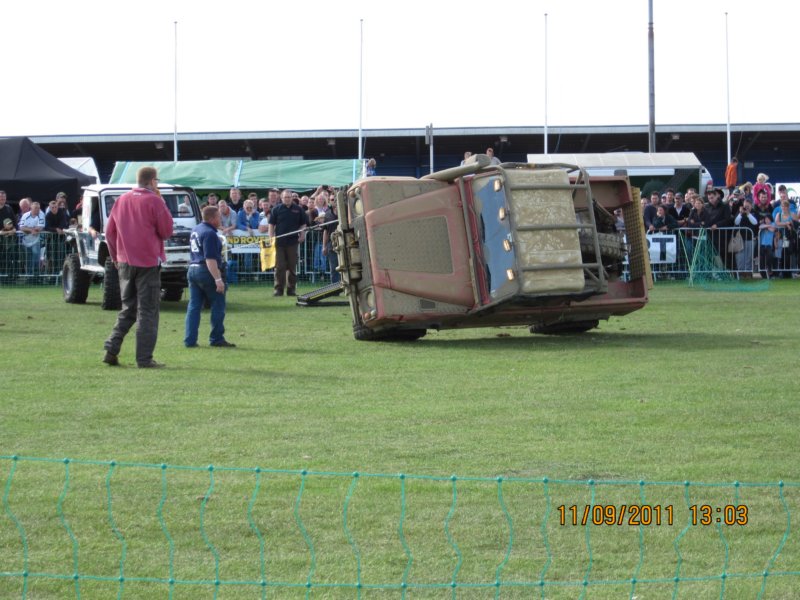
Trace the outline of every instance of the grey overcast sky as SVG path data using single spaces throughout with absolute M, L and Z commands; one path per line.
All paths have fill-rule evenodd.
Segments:
M 543 126 L 647 124 L 648 120 L 648 0 L 508 0 L 504 2 L 433 0 L 334 0 L 222 0 L 71 0 L 6 0 L 0 6 L 2 57 L 0 64 L 0 136 L 173 132 L 175 20 L 177 24 L 178 74 L 177 124 L 179 132 L 321 129 L 357 129 L 359 122 L 359 70 L 360 22 L 363 18 L 363 128 L 419 127 Z M 726 11 L 729 37 L 730 117 L 732 123 L 795 123 L 800 121 L 800 91 L 795 34 L 800 18 L 800 3 L 781 0 L 654 0 L 657 124 L 726 123 Z M 545 75 L 545 12 L 547 16 L 547 79 Z M 545 79 L 548 99 L 545 118 Z

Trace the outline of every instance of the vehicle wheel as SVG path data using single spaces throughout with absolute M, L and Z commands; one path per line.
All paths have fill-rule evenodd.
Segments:
M 79 256 L 76 254 L 71 254 L 66 257 L 62 271 L 62 283 L 64 298 L 67 303 L 84 304 L 87 299 L 92 277 L 90 273 L 81 269 Z
M 105 264 L 105 269 L 103 283 L 103 288 L 102 309 L 107 310 L 119 310 L 121 307 L 121 296 L 118 271 L 110 257 L 107 257 Z
M 170 286 L 161 289 L 161 300 L 166 301 L 173 302 L 177 302 L 181 300 L 183 293 L 183 288 L 176 286 Z
M 598 240 L 602 257 L 609 257 L 621 260 L 625 258 L 626 249 L 621 236 L 614 234 L 598 233 Z M 585 253 L 594 254 L 594 246 L 591 235 L 588 234 L 580 236 L 581 251 Z
M 362 325 L 356 325 L 353 330 L 355 339 L 361 341 L 415 341 L 425 336 L 428 330 L 424 329 L 396 329 L 376 331 Z
M 599 326 L 599 320 L 590 320 L 586 321 L 580 321 L 545 324 L 538 324 L 530 327 L 530 332 L 534 333 L 552 335 L 568 335 L 584 333 Z

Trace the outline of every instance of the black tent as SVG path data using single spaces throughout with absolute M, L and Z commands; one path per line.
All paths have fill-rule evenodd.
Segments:
M 41 203 L 44 210 L 48 201 L 55 199 L 57 193 L 62 191 L 66 193 L 70 210 L 74 208 L 80 200 L 82 187 L 96 183 L 95 178 L 72 168 L 44 150 L 25 137 L 0 138 L 0 189 L 7 193 L 9 203 L 16 208 L 21 198 L 28 197 Z

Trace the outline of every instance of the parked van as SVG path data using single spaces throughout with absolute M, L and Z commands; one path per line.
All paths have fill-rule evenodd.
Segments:
M 644 193 L 649 193 L 652 187 L 657 185 L 659 191 L 668 188 L 683 192 L 690 188 L 696 188 L 702 195 L 708 187 L 713 185 L 713 180 L 709 172 L 700 162 L 694 153 L 660 153 L 619 152 L 613 153 L 561 154 L 527 154 L 528 163 L 540 164 L 561 163 L 577 165 L 585 169 L 590 176 L 604 176 L 627 175 L 632 186 L 638 187 Z

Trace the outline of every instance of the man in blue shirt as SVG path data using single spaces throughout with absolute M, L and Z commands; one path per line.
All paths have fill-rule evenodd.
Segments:
M 220 268 L 222 261 L 222 244 L 217 233 L 221 220 L 219 209 L 214 206 L 205 206 L 202 211 L 203 222 L 194 228 L 190 237 L 190 264 L 187 277 L 189 284 L 189 301 L 185 323 L 185 334 L 184 343 L 187 348 L 197 347 L 198 333 L 202 307 L 207 300 L 211 307 L 211 322 L 210 343 L 211 347 L 235 347 L 235 344 L 226 341 L 224 337 L 225 297 L 225 287 Z

